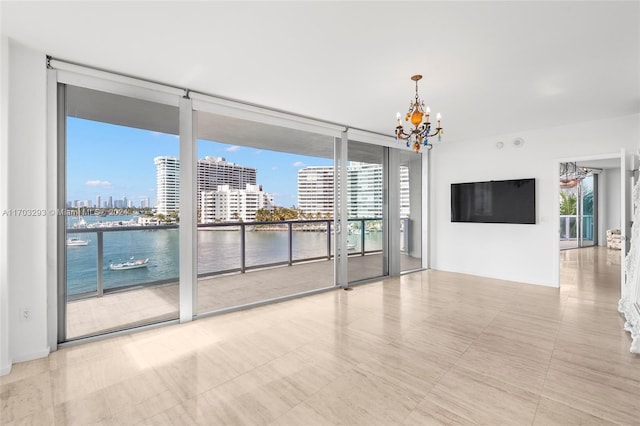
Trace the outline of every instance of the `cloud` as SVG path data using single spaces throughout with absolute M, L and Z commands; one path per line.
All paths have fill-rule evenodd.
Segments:
M 234 146 L 236 145 L 226 148 L 227 153 L 228 152 L 235 152 L 241 149 L 241 147 L 239 146 Z
M 253 151 L 253 154 L 258 155 L 262 153 L 264 151 L 262 150 L 257 149 Z
M 272 170 L 274 171 L 279 170 L 279 167 L 277 166 L 272 166 L 271 169 Z
M 293 167 L 297 167 L 300 168 L 306 166 L 304 165 L 306 164 L 301 161 L 297 161 L 293 163 L 292 164 Z
M 86 186 L 95 187 L 100 186 L 105 188 L 109 188 L 112 186 L 111 182 L 107 181 L 97 180 L 90 180 L 85 183 Z

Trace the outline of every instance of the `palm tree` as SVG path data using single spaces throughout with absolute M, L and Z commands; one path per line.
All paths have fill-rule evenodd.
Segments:
M 573 215 L 577 214 L 577 198 L 575 194 L 568 195 L 564 192 L 560 192 L 560 215 Z

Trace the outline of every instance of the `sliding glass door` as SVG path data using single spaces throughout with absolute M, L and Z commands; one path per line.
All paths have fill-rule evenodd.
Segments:
M 400 200 L 399 204 L 400 214 L 399 232 L 400 244 L 400 271 L 405 272 L 422 269 L 422 156 L 410 151 L 400 151 L 398 155 L 400 163 L 399 176 Z
M 384 226 L 386 211 L 384 197 L 384 188 L 387 177 L 383 166 L 384 162 L 385 150 L 382 146 L 377 146 L 349 140 L 348 145 L 347 189 L 348 223 L 347 235 L 348 265 L 348 282 L 360 281 L 385 275 L 387 269 L 384 264 L 387 258 L 383 254 L 387 248 L 385 243 L 386 231 Z
M 59 98 L 64 107 L 60 112 L 59 128 L 63 130 L 60 151 L 65 153 L 61 192 L 65 195 L 62 209 L 65 213 L 60 254 L 63 259 L 64 278 L 59 282 L 59 342 L 67 341 L 174 319 L 178 318 L 178 214 L 177 207 L 179 181 L 177 157 L 179 150 L 177 135 L 178 125 L 178 111 L 176 107 L 69 85 L 60 85 Z
M 333 271 L 334 154 L 332 137 L 202 111 L 198 111 L 197 176 L 198 232 L 198 291 L 197 314 L 240 308 L 335 286 Z
M 597 233 L 597 206 L 596 202 L 597 198 L 597 175 L 593 174 L 584 178 L 580 184 L 578 194 L 579 198 L 578 207 L 578 218 L 579 230 L 578 247 L 584 247 L 593 246 L 597 243 L 596 239 Z
M 597 245 L 598 225 L 598 175 L 593 172 L 579 178 L 565 179 L 560 192 L 560 248 L 565 249 L 587 247 Z
M 58 206 L 63 213 L 57 220 L 58 286 L 58 343 L 166 322 L 189 321 L 200 315 L 256 305 L 419 269 L 422 257 L 422 179 L 421 156 L 388 146 L 387 138 L 354 131 L 354 141 L 344 127 L 279 113 L 264 114 L 244 105 L 217 104 L 217 99 L 169 88 L 143 87 L 66 72 L 57 74 Z

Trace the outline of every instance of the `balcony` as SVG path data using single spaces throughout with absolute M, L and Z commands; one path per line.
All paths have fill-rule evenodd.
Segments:
M 178 280 L 178 225 L 160 226 L 149 226 L 67 229 L 68 234 L 92 240 L 86 247 L 68 247 L 67 340 L 178 318 L 179 301 Z M 229 223 L 198 225 L 198 314 L 249 305 L 334 286 L 333 238 L 332 221 L 324 219 L 276 222 Z M 381 220 L 376 218 L 350 220 L 348 236 L 349 264 L 349 281 L 356 281 L 380 275 L 382 261 L 382 243 Z M 148 267 L 135 270 L 111 271 L 108 265 L 132 256 L 150 259 Z M 92 265 L 81 274 L 77 269 L 81 267 L 80 258 Z M 404 255 L 418 269 L 421 260 Z M 406 237 L 400 245 L 406 247 Z
M 578 236 L 581 235 L 582 245 L 593 245 L 594 241 L 594 215 L 560 215 L 560 248 L 563 249 L 579 247 Z

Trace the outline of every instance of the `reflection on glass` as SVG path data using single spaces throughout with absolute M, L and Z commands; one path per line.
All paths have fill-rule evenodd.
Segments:
M 400 168 L 399 170 L 400 192 L 400 272 L 422 269 L 422 156 L 411 152 L 403 151 L 399 151 Z
M 347 196 L 349 222 L 348 228 L 347 247 L 350 255 L 348 259 L 348 282 L 354 282 L 381 276 L 384 272 L 383 264 L 384 260 L 382 255 L 383 245 L 384 184 L 383 161 L 384 149 L 380 146 L 375 146 L 354 141 L 348 141 Z

